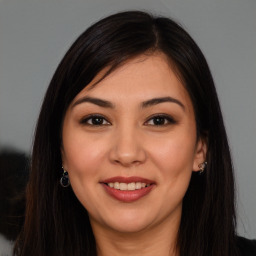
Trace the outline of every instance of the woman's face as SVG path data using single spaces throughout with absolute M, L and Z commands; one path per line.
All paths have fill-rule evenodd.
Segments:
M 179 223 L 182 209 L 182 201 L 189 184 L 192 172 L 199 170 L 198 165 L 204 161 L 206 148 L 203 142 L 197 139 L 195 117 L 191 101 L 187 92 L 171 68 L 163 54 L 156 54 L 151 56 L 140 56 L 127 62 L 93 87 L 91 85 L 100 78 L 100 74 L 85 88 L 77 95 L 69 107 L 64 118 L 63 131 L 63 146 L 62 150 L 63 166 L 68 172 L 73 191 L 83 206 L 87 209 L 92 225 L 122 232 L 134 232 L 152 228 L 158 225 L 173 223 Z

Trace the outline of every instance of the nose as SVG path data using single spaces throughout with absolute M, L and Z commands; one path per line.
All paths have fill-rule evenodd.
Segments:
M 117 130 L 113 136 L 112 144 L 110 152 L 110 159 L 112 163 L 119 164 L 123 166 L 128 167 L 141 164 L 141 163 L 145 162 L 146 158 L 146 151 L 144 150 L 142 138 L 139 133 L 136 129 L 136 128 L 129 127 L 125 127 L 125 128 Z

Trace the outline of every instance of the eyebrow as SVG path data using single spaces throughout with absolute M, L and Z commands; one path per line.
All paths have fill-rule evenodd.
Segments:
M 99 106 L 101 107 L 108 108 L 114 108 L 114 104 L 106 100 L 103 100 L 98 98 L 90 97 L 86 96 L 86 97 L 81 98 L 77 100 L 77 101 L 72 104 L 72 108 L 79 104 L 88 102 Z
M 184 111 L 185 109 L 185 107 L 183 103 L 177 99 L 167 96 L 169 97 L 165 97 L 155 98 L 142 102 L 141 107 L 143 108 L 152 106 L 162 103 L 169 102 L 178 104 Z
M 84 97 L 79 99 L 71 105 L 72 108 L 79 104 L 88 102 L 105 108 L 115 108 L 115 105 L 109 101 L 97 98 L 86 96 Z M 183 103 L 177 99 L 167 96 L 169 97 L 165 97 L 155 98 L 145 101 L 141 103 L 141 107 L 144 108 L 150 107 L 161 103 L 169 102 L 178 104 L 184 111 L 185 109 L 185 107 Z

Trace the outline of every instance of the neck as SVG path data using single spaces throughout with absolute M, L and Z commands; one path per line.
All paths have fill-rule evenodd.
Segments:
M 98 256 L 120 256 L 129 256 L 127 255 L 139 256 L 143 255 L 148 256 L 153 256 L 157 255 L 166 256 L 179 256 L 179 250 L 177 247 L 177 238 L 180 221 L 181 220 L 172 220 L 171 223 L 164 222 L 153 227 L 147 228 L 141 231 L 137 232 L 133 232 L 127 233 L 119 232 L 105 228 L 98 228 L 96 223 L 91 220 L 95 238 L 96 239 L 97 253 Z

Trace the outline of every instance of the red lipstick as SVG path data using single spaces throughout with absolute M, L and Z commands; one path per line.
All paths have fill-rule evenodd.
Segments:
M 140 177 L 135 176 L 127 177 L 119 176 L 115 176 L 117 177 L 114 177 L 101 181 L 101 183 L 113 183 L 115 182 L 126 183 L 139 182 L 149 184 L 154 184 L 155 182 L 151 180 Z
M 154 181 L 139 177 L 134 176 L 132 177 L 126 177 L 116 176 L 118 177 L 113 177 L 102 181 L 100 182 L 103 186 L 106 192 L 112 197 L 120 201 L 125 202 L 133 202 L 140 199 L 150 193 L 153 188 L 155 187 L 155 183 Z M 138 183 L 136 182 L 144 183 L 148 186 L 145 187 L 141 187 L 140 189 L 130 190 L 121 190 L 108 186 L 108 183 L 116 183 L 114 182 L 130 184 L 131 183 Z

